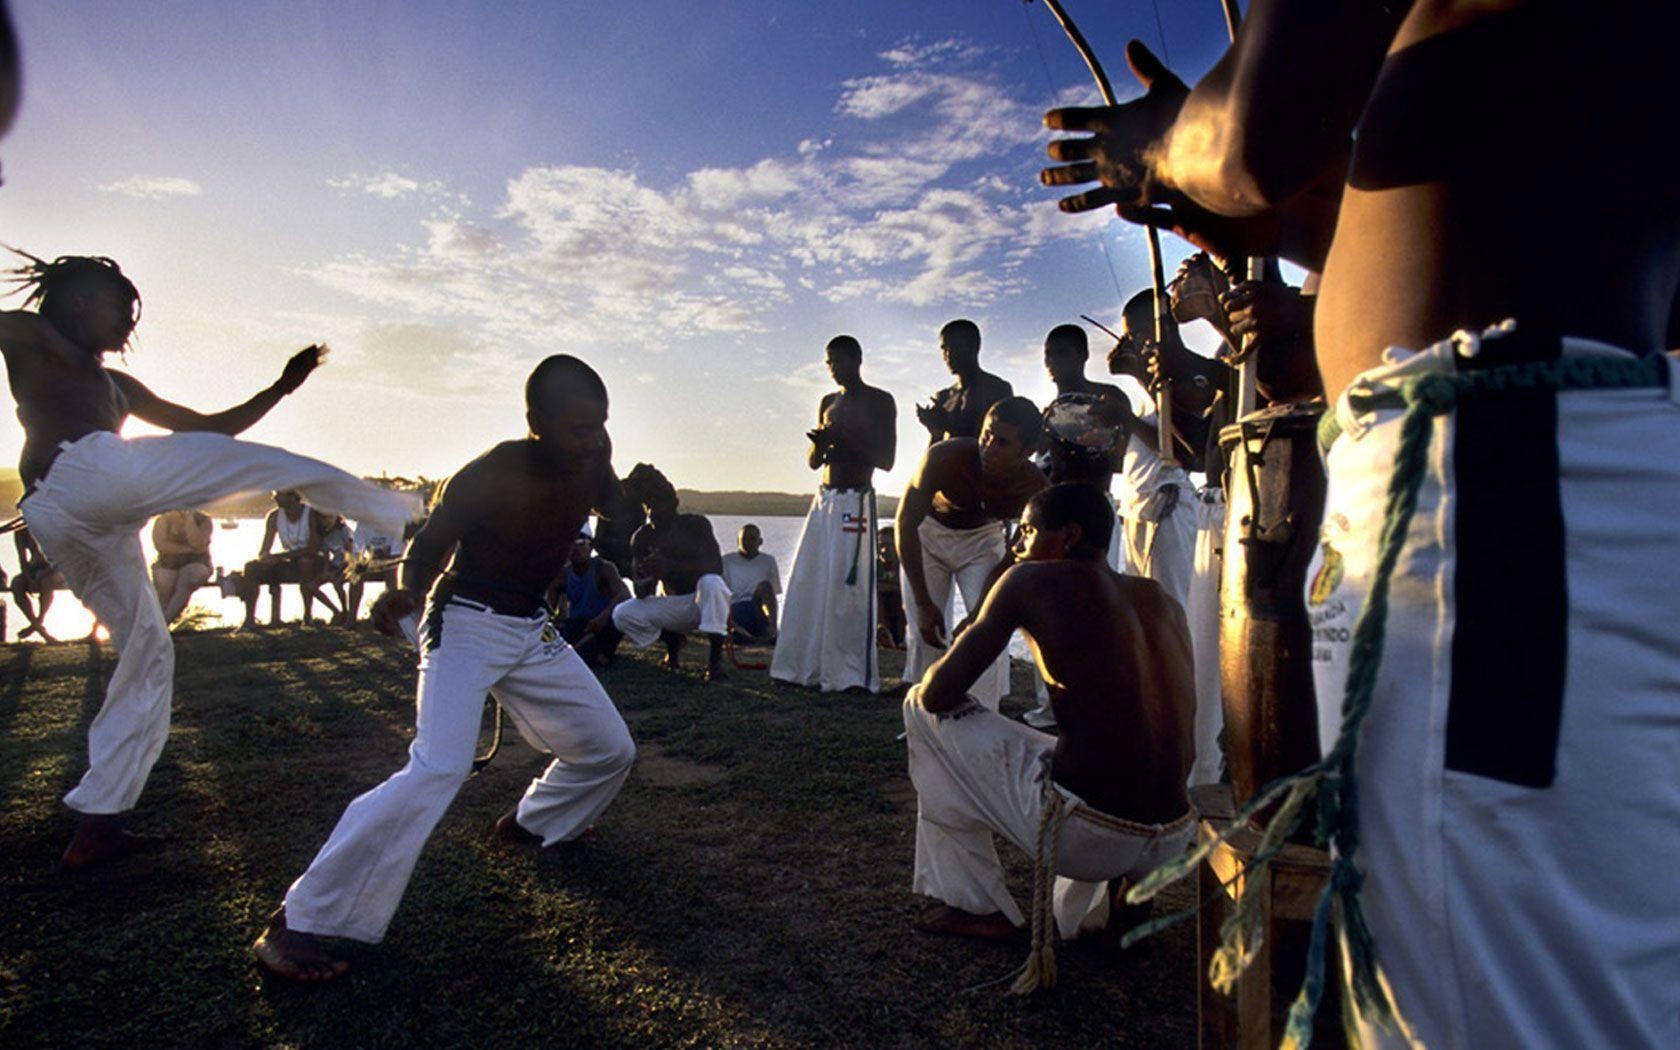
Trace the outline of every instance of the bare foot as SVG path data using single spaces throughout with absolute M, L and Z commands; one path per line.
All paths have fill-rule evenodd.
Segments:
M 979 938 L 1000 941 L 1014 941 L 1020 937 L 1021 931 L 1000 912 L 978 915 L 941 903 L 934 903 L 923 911 L 913 922 L 914 928 L 922 932 Z
M 327 953 L 322 946 L 321 937 L 288 929 L 283 905 L 271 915 L 268 925 L 252 946 L 252 954 L 260 965 L 271 974 L 286 979 L 305 983 L 330 981 L 342 976 L 349 968 L 348 963 Z
M 90 815 L 83 817 L 59 863 L 59 870 L 66 872 L 79 872 L 125 856 L 159 848 L 163 843 L 162 838 L 135 834 L 122 828 L 120 818 L 115 815 Z
M 682 634 L 667 631 L 661 634 L 666 647 L 666 655 L 660 664 L 663 669 L 674 671 L 680 668 L 680 653 L 686 642 L 686 638 Z
M 704 675 L 705 680 L 711 682 L 723 681 L 729 679 L 729 673 L 725 665 L 721 662 L 717 662 L 709 665 Z
M 708 665 L 704 678 L 708 681 L 721 681 L 728 678 L 728 673 L 725 662 L 725 637 L 721 634 L 707 634 L 709 644 Z

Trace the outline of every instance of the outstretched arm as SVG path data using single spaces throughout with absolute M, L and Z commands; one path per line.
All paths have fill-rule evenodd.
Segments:
M 922 682 L 921 705 L 930 713 L 938 714 L 950 711 L 963 703 L 970 688 L 1005 649 L 1011 636 L 1022 625 L 1015 578 L 1006 572 L 988 595 L 967 629 L 953 641 L 947 652 L 930 667 Z
M 244 403 L 217 413 L 205 414 L 167 400 L 157 395 L 137 379 L 125 373 L 111 372 L 111 377 L 127 399 L 131 413 L 146 422 L 176 432 L 210 432 L 232 435 L 241 433 L 263 418 L 283 397 L 295 391 L 324 358 L 325 347 L 311 346 L 295 354 L 288 362 L 279 379 Z
M 1221 254 L 1279 254 L 1314 265 L 1327 247 L 1354 127 L 1396 28 L 1408 6 L 1337 0 L 1254 0 L 1235 43 L 1192 92 L 1137 40 L 1127 45 L 1127 62 L 1146 90 L 1142 98 L 1114 108 L 1052 110 L 1045 119 L 1051 129 L 1091 132 L 1093 137 L 1053 141 L 1049 154 L 1066 167 L 1046 169 L 1041 178 L 1046 185 L 1069 186 L 1100 180 L 1104 185 L 1063 200 L 1063 209 L 1077 212 L 1113 203 L 1130 221 L 1168 227 Z

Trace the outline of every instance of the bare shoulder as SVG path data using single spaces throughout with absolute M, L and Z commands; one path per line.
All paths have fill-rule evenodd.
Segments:
M 445 481 L 439 491 L 437 503 L 440 508 L 447 504 L 452 510 L 459 510 L 464 503 L 475 502 L 494 490 L 502 482 L 524 471 L 528 454 L 524 441 L 507 441 L 492 447 L 466 463 Z
M 864 391 L 868 397 L 870 405 L 874 410 L 891 414 L 896 412 L 896 401 L 890 392 L 879 387 L 865 386 Z

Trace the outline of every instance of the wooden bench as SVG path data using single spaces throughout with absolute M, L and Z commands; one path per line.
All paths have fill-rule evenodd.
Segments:
M 1205 1050 L 1270 1050 L 1279 1044 L 1283 1014 L 1274 1009 L 1274 996 L 1279 989 L 1292 998 L 1304 974 L 1304 952 L 1279 952 L 1281 938 L 1291 947 L 1304 947 L 1304 923 L 1310 924 L 1331 868 L 1326 851 L 1290 842 L 1273 858 L 1261 889 L 1263 942 L 1251 964 L 1228 997 L 1214 990 L 1205 977 L 1214 952 L 1218 950 L 1226 903 L 1241 894 L 1246 876 L 1240 874 L 1260 844 L 1261 832 L 1252 826 L 1238 830 L 1212 852 L 1198 874 L 1198 898 L 1205 902 L 1198 915 L 1198 1011 L 1199 1045 Z M 1199 838 L 1205 843 L 1233 819 L 1236 810 L 1230 784 L 1193 787 L 1190 798 L 1199 816 Z M 1333 975 L 1327 975 L 1326 1002 L 1320 1009 L 1320 1017 L 1335 1017 Z

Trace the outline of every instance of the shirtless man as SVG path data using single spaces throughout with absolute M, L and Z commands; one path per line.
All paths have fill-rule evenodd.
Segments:
M 977 361 L 982 342 L 978 326 L 971 320 L 959 319 L 948 323 L 940 331 L 940 348 L 947 368 L 957 379 L 952 386 L 936 391 L 928 405 L 915 407 L 918 420 L 930 432 L 929 444 L 955 437 L 977 437 L 986 411 L 994 404 L 1013 395 L 1011 383 L 982 369 Z
M 729 588 L 721 573 L 721 552 L 709 519 L 701 515 L 680 513 L 676 489 L 660 471 L 648 464 L 637 464 L 626 478 L 623 489 L 642 505 L 647 521 L 630 537 L 635 597 L 613 607 L 612 626 L 639 649 L 663 639 L 666 649 L 663 667 L 676 671 L 687 632 L 697 629 L 707 636 L 710 648 L 705 679 L 713 681 L 725 679 L 724 645 L 729 609 Z M 597 644 L 606 646 L 615 639 L 597 634 Z
M 1026 398 L 1010 397 L 987 411 L 979 439 L 955 438 L 932 445 L 925 452 L 899 506 L 896 525 L 904 585 L 908 640 L 904 681 L 916 682 L 948 642 L 946 617 L 954 580 L 971 615 L 979 607 L 988 586 L 1007 555 L 1006 523 L 1015 520 L 1030 497 L 1048 484 L 1028 456 L 1037 446 L 1042 422 L 1038 410 Z M 978 700 L 995 711 L 1008 687 L 1008 654 L 1001 654 L 975 690 Z
M 500 443 L 465 466 L 446 483 L 428 520 L 411 541 L 396 589 L 383 592 L 370 613 L 377 629 L 391 635 L 424 607 L 415 738 L 406 767 L 350 804 L 325 846 L 290 889 L 252 949 L 259 962 L 276 976 L 318 982 L 343 975 L 349 965 L 329 952 L 322 938 L 337 937 L 377 944 L 385 934 L 423 845 L 470 773 L 486 691 L 511 711 L 526 740 L 550 750 L 555 759 L 494 828 L 502 843 L 550 846 L 577 838 L 604 812 L 626 779 L 636 751 L 628 730 L 600 683 L 552 627 L 544 590 L 565 569 L 573 542 L 611 477 L 606 434 L 608 395 L 597 373 L 575 357 L 555 354 L 538 365 L 526 384 L 528 438 Z
M 780 635 L 769 672 L 774 679 L 832 692 L 850 690 L 877 693 L 875 565 L 876 515 L 873 472 L 893 468 L 896 449 L 896 404 L 890 393 L 865 383 L 861 377 L 862 349 L 855 338 L 841 335 L 828 342 L 825 353 L 830 374 L 840 389 L 822 398 L 807 460 L 809 468 L 820 471 L 820 487 L 808 513 L 789 578 Z
M 1002 574 L 971 623 L 904 701 L 910 774 L 919 795 L 914 890 L 939 900 L 915 924 L 925 931 L 992 937 L 1011 937 L 1024 918 L 1009 891 L 991 839 L 1001 834 L 1044 866 L 1055 856 L 1057 925 L 1065 938 L 1107 919 L 1106 880 L 1139 876 L 1178 854 L 1194 834 L 1184 782 L 1191 758 L 1193 692 L 1189 641 L 1183 613 L 1154 581 L 1116 574 L 1103 560 L 1114 518 L 1106 499 L 1089 485 L 1070 482 L 1033 495 L 1022 516 L 1016 564 Z M 1061 735 L 1052 737 L 979 706 L 969 691 L 1018 630 L 1025 633 L 1039 670 L 1049 687 Z M 1045 806 L 1065 811 L 1056 845 L 1040 840 Z M 1035 946 L 1048 940 L 1049 930 L 1035 930 Z
M 1281 254 L 1323 274 L 1313 323 L 1319 368 L 1343 431 L 1328 452 L 1329 493 L 1318 565 L 1308 585 L 1320 645 L 1314 655 L 1325 747 L 1335 741 L 1345 698 L 1370 714 L 1353 728 L 1360 792 L 1334 835 L 1364 879 L 1357 893 L 1385 987 L 1363 966 L 1353 976 L 1366 1045 L 1398 1037 L 1375 1029 L 1392 1005 L 1402 1034 L 1433 1046 L 1670 1044 L 1680 1012 L 1680 897 L 1650 873 L 1680 866 L 1680 798 L 1672 789 L 1680 652 L 1647 625 L 1674 621 L 1680 594 L 1646 582 L 1680 550 L 1680 444 L 1659 351 L 1673 343 L 1680 272 L 1680 185 L 1652 148 L 1672 134 L 1667 100 L 1680 77 L 1672 58 L 1680 8 L 1640 3 L 1436 0 L 1406 4 L 1255 0 L 1233 48 L 1191 92 L 1135 41 L 1127 54 L 1147 93 L 1127 107 L 1050 113 L 1051 127 L 1098 134 L 1053 143 L 1048 184 L 1105 183 L 1064 203 L 1070 211 L 1116 203 L 1126 218 L 1174 227 L 1221 254 Z M 1400 548 L 1383 628 L 1355 619 L 1377 571 L 1389 478 L 1423 477 L 1412 532 L 1393 531 Z M 1416 411 L 1438 413 L 1420 467 L 1395 468 L 1407 383 L 1436 390 Z M 1450 396 L 1469 384 L 1507 385 L 1508 366 L 1565 357 L 1580 367 L 1566 383 L 1552 370 L 1525 394 Z M 1348 695 L 1351 636 L 1363 625 L 1387 655 L 1370 690 Z M 1546 221 L 1586 190 L 1595 205 L 1563 222 Z M 1515 331 L 1473 334 L 1513 317 Z

